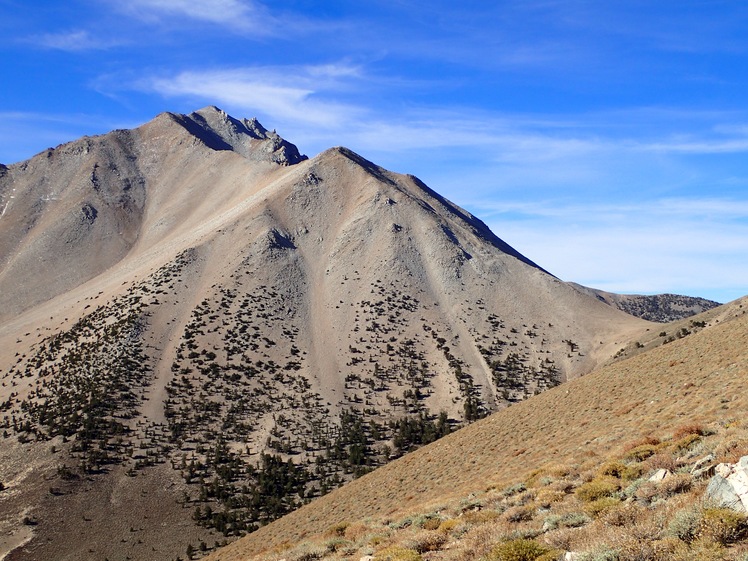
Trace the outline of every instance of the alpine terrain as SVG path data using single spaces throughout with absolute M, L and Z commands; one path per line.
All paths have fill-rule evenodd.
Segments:
M 0 167 L 0 381 L 0 556 L 10 560 L 169 559 L 202 554 L 248 533 L 367 472 L 478 419 L 592 371 L 641 340 L 654 347 L 666 342 L 662 326 L 627 314 L 587 290 L 561 281 L 498 238 L 479 220 L 434 192 L 415 177 L 386 171 L 345 148 L 332 148 L 311 159 L 254 120 L 237 120 L 213 106 L 187 115 L 164 113 L 140 127 L 82 139 L 47 150 L 24 162 Z M 689 323 L 689 333 L 707 325 Z

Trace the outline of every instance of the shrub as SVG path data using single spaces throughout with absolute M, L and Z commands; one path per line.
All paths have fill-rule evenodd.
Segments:
M 526 506 L 519 506 L 508 509 L 505 513 L 506 519 L 510 522 L 514 522 L 514 523 L 532 520 L 534 514 L 534 510 L 532 507 L 524 505 Z
M 612 497 L 604 497 L 590 502 L 586 505 L 585 510 L 589 515 L 595 518 L 621 506 L 621 502 L 618 498 Z
M 621 479 L 628 481 L 633 481 L 641 477 L 644 472 L 644 467 L 640 464 L 636 463 L 634 464 L 628 465 L 622 474 Z
M 335 537 L 330 539 L 325 542 L 325 546 L 328 552 L 336 552 L 346 547 L 351 545 L 351 542 L 341 537 Z
M 321 548 L 317 546 L 314 546 L 306 544 L 293 554 L 288 556 L 289 561 L 314 561 L 323 558 L 328 552 L 326 548 Z
M 686 492 L 690 490 L 692 485 L 692 477 L 687 474 L 679 474 L 668 477 L 659 484 L 659 490 L 661 495 L 665 497 L 669 497 L 677 494 Z
M 324 535 L 331 536 L 337 536 L 341 537 L 345 535 L 345 532 L 349 525 L 349 522 L 341 522 L 328 527 Z
M 435 530 L 439 528 L 442 522 L 442 520 L 438 517 L 428 517 L 424 522 L 422 526 L 424 530 Z
M 586 502 L 591 502 L 602 498 L 611 496 L 620 490 L 620 484 L 616 478 L 609 476 L 602 476 L 584 484 L 577 488 L 576 494 L 579 499 Z
M 628 451 L 625 456 L 624 459 L 632 461 L 642 461 L 650 457 L 655 454 L 658 448 L 657 445 L 651 444 L 643 444 Z
M 505 497 L 509 497 L 522 492 L 526 491 L 526 487 L 524 483 L 519 483 L 508 487 L 501 491 L 501 495 Z
M 654 482 L 648 481 L 644 481 L 641 485 L 640 484 L 633 495 L 638 499 L 650 502 L 657 498 L 659 494 L 659 490 L 658 485 Z
M 667 533 L 671 536 L 677 538 L 683 542 L 690 543 L 698 536 L 701 519 L 700 511 L 690 508 L 676 512 L 668 526 Z
M 558 528 L 575 528 L 583 526 L 592 520 L 585 514 L 581 513 L 567 513 L 563 515 L 553 514 L 545 518 L 543 526 L 543 530 L 546 531 L 556 530 Z
M 456 527 L 460 525 L 460 521 L 456 519 L 448 519 L 450 520 L 445 520 L 439 525 L 438 531 L 445 534 L 450 534 Z
M 397 546 L 391 546 L 375 554 L 373 561 L 422 561 L 422 558 L 420 554 L 414 550 Z
M 604 522 L 610 526 L 623 527 L 635 525 L 638 521 L 642 519 L 644 515 L 645 507 L 640 506 L 629 502 L 626 502 L 619 508 L 607 512 L 604 516 Z
M 347 526 L 344 531 L 344 537 L 348 540 L 355 541 L 371 533 L 372 529 L 366 524 L 361 522 Z
M 423 531 L 413 536 L 403 544 L 409 549 L 414 550 L 420 554 L 430 551 L 436 551 L 440 550 L 447 540 L 446 534 L 434 531 Z
M 619 554 L 617 550 L 612 549 L 602 546 L 594 550 L 584 553 L 579 556 L 578 561 L 619 561 Z
M 682 425 L 675 430 L 673 434 L 673 440 L 678 440 L 688 435 L 704 436 L 708 433 L 702 425 L 694 423 Z
M 665 469 L 672 472 L 676 471 L 678 466 L 676 461 L 672 455 L 665 452 L 660 452 L 653 455 L 648 459 L 647 464 L 649 468 L 654 470 Z
M 545 555 L 545 559 L 552 559 L 560 554 L 534 540 L 526 539 L 516 539 L 503 542 L 494 547 L 488 558 L 491 561 L 536 561 Z
M 730 544 L 740 540 L 748 535 L 748 518 L 744 514 L 736 512 L 728 508 L 713 507 L 703 509 L 701 519 L 699 533 L 700 538 L 709 540 L 724 545 Z
M 697 434 L 689 434 L 679 439 L 673 443 L 672 447 L 678 451 L 683 451 L 687 450 L 697 442 L 701 441 L 701 436 Z
M 725 551 L 724 547 L 717 543 L 708 541 L 697 540 L 684 550 L 677 551 L 668 559 L 674 561 L 725 561 Z
M 659 445 L 661 441 L 657 437 L 647 436 L 638 439 L 627 444 L 624 449 L 625 451 L 629 451 L 638 447 L 645 445 L 655 446 Z
M 464 513 L 462 517 L 463 521 L 470 524 L 483 524 L 499 518 L 500 514 L 494 510 L 482 510 L 478 511 L 469 511 Z
M 612 461 L 603 465 L 598 472 L 598 475 L 605 476 L 610 476 L 621 479 L 627 468 L 626 464 L 619 461 Z
M 543 489 L 538 493 L 537 497 L 537 501 L 540 506 L 544 508 L 550 508 L 553 503 L 556 503 L 564 500 L 566 493 L 557 490 L 549 489 Z

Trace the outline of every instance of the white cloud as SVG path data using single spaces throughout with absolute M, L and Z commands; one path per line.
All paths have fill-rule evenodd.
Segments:
M 239 22 L 246 22 L 255 12 L 254 4 L 237 0 L 130 0 L 127 4 L 127 10 L 146 18 L 165 15 L 176 15 L 216 23 L 233 25 Z
M 87 30 L 77 30 L 69 32 L 46 34 L 33 37 L 29 40 L 39 45 L 48 48 L 74 52 L 79 51 L 98 50 L 107 49 L 122 44 L 121 42 L 92 36 Z
M 703 140 L 679 141 L 663 142 L 641 145 L 640 148 L 647 151 L 698 154 L 742 153 L 748 151 L 748 138 L 742 137 L 738 138 L 716 138 Z
M 255 37 L 262 37 L 277 34 L 280 28 L 288 30 L 304 26 L 297 18 L 291 16 L 281 19 L 272 14 L 262 3 L 252 0 L 133 0 L 123 3 L 108 1 L 119 11 L 147 23 L 169 28 L 181 24 L 186 20 L 219 26 L 239 34 Z
M 272 67 L 198 71 L 186 71 L 171 77 L 157 77 L 141 81 L 140 88 L 155 91 L 167 97 L 184 96 L 223 105 L 232 110 L 269 117 L 275 123 L 300 123 L 313 126 L 336 129 L 343 126 L 362 112 L 362 108 L 332 100 L 324 94 L 339 87 L 341 79 L 347 79 L 358 75 L 355 67 L 343 65 L 324 65 L 280 69 Z

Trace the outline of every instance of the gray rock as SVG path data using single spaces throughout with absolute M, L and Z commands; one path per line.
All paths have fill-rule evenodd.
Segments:
M 735 464 L 719 464 L 715 469 L 715 474 L 711 479 L 705 493 L 706 498 L 719 506 L 725 507 L 742 512 L 748 512 L 748 456 L 744 456 Z

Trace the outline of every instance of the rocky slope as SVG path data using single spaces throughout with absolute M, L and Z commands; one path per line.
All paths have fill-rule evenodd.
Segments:
M 414 177 L 389 172 L 343 148 L 333 148 L 311 159 L 252 119 L 239 121 L 212 107 L 188 115 L 163 114 L 137 129 L 78 140 L 2 169 L 0 190 L 0 420 L 4 430 L 2 474 L 10 489 L 0 495 L 8 533 L 33 516 L 18 540 L 35 537 L 9 558 L 97 559 L 122 556 L 138 559 L 182 555 L 184 544 L 230 540 L 385 462 L 469 422 L 586 373 L 653 325 L 621 312 L 555 278 L 491 233 L 482 222 L 438 195 Z M 145 521 L 169 520 L 160 527 Z

